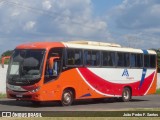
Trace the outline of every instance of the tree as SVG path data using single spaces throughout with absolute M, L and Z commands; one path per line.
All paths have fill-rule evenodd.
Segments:
M 160 51 L 157 51 L 157 62 L 158 72 L 160 72 Z
M 4 54 L 3 52 L 1 56 L 3 57 L 6 56 L 11 56 L 11 55 L 13 52 L 13 50 L 8 50 L 4 52 Z
M 3 53 L 2 54 L 0 60 L 0 64 L 1 62 L 1 58 L 5 56 L 11 56 L 13 52 L 13 50 L 8 50 Z M 6 59 L 5 64 L 7 64 L 9 60 L 7 60 Z

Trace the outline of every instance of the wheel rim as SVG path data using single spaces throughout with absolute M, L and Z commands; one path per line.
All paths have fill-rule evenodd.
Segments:
M 71 97 L 70 93 L 68 92 L 66 93 L 64 93 L 63 101 L 65 104 L 69 104 L 70 103 L 72 98 Z
M 123 96 L 125 100 L 128 100 L 130 97 L 129 91 L 126 90 L 126 92 L 125 90 Z

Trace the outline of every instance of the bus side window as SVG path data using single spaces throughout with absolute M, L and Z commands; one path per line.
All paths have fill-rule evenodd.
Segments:
M 46 83 L 52 80 L 55 80 L 59 75 L 62 69 L 62 62 L 63 54 L 62 56 L 63 52 L 63 49 L 61 48 L 52 48 L 49 52 L 47 59 L 47 61 L 45 71 L 45 76 L 44 83 Z M 48 65 L 50 65 L 49 60 L 52 60 L 49 58 L 56 58 L 53 60 L 53 64 L 51 68 L 51 66 Z
M 144 67 L 148 68 L 149 66 L 150 68 L 150 56 L 148 55 L 144 55 Z
M 103 52 L 102 55 L 103 56 L 102 63 L 103 66 L 108 66 L 108 52 Z
M 130 66 L 132 67 L 136 67 L 136 54 L 133 54 L 133 52 L 130 56 Z
M 59 75 L 60 71 L 60 66 L 59 68 L 60 64 L 60 62 L 61 61 L 58 60 L 54 61 L 53 72 L 53 76 L 57 77 Z
M 67 52 L 67 61 L 66 59 L 67 63 L 65 64 L 73 66 L 75 65 L 78 66 L 78 65 L 82 65 L 82 50 L 78 49 L 68 49 Z
M 136 63 L 136 67 L 143 67 L 143 58 L 142 54 L 137 54 Z
M 110 52 L 111 61 L 111 65 L 109 66 L 116 66 L 116 63 L 115 52 Z
M 74 49 L 68 49 L 67 52 L 67 65 L 74 65 L 75 63 L 74 54 L 75 56 Z
M 106 52 L 102 52 L 103 59 L 102 60 L 102 66 L 108 66 L 112 67 L 116 65 L 115 60 L 115 52 L 104 51 Z
M 92 62 L 91 61 L 91 51 L 85 50 L 84 53 L 84 64 L 88 66 L 91 66 Z
M 151 68 L 155 68 L 156 66 L 156 55 L 150 55 L 150 66 Z
M 94 51 L 89 50 L 85 50 L 84 53 L 84 65 L 89 66 L 99 66 L 100 64 L 100 53 L 101 52 L 97 51 L 92 50 Z
M 124 53 L 117 53 L 118 58 L 117 65 L 117 66 L 121 67 L 124 67 Z
M 124 53 L 124 67 L 129 67 L 130 65 L 130 54 L 128 53 Z
M 75 65 L 82 65 L 82 50 L 75 50 L 75 57 L 74 55 L 75 61 Z
M 91 65 L 93 66 L 97 66 L 100 65 L 100 52 L 98 51 L 92 51 L 92 55 L 91 59 L 92 63 Z

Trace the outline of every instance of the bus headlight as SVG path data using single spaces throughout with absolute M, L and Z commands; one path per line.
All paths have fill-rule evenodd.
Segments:
M 30 91 L 32 92 L 36 92 L 40 90 L 40 86 L 34 89 Z

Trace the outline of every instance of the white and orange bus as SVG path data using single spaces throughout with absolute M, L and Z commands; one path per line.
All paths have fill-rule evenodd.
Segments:
M 34 103 L 38 103 L 44 101 L 52 101 L 56 100 L 61 101 L 62 105 L 67 106 L 72 104 L 74 100 L 82 99 L 103 98 L 116 97 L 120 98 L 125 102 L 130 100 L 132 96 L 141 96 L 155 93 L 156 89 L 157 80 L 156 61 L 157 56 L 155 51 L 129 48 L 122 47 L 117 44 L 112 44 L 99 42 L 87 41 L 73 41 L 69 42 L 38 42 L 20 45 L 16 47 L 10 59 L 7 75 L 7 84 L 6 89 L 8 98 L 31 101 Z

